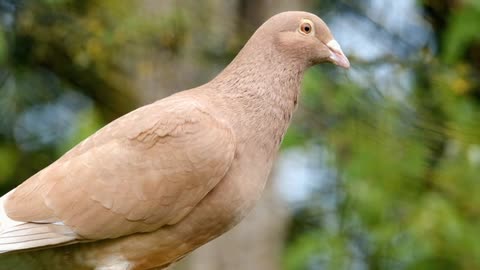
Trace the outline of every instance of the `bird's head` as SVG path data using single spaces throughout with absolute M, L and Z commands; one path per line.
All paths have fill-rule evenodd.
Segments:
M 350 68 L 350 62 L 343 52 L 339 44 L 334 38 L 328 27 L 322 19 L 315 15 L 307 12 L 291 11 L 278 14 L 272 17 L 259 28 L 258 32 L 263 32 L 263 37 L 267 36 L 271 37 L 273 42 L 280 52 L 287 55 L 291 58 L 301 60 L 309 66 L 325 62 L 330 62 L 341 67 L 346 68 Z

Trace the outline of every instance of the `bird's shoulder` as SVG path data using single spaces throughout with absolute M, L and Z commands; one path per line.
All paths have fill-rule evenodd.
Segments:
M 80 143 L 65 154 L 61 159 L 67 159 L 73 156 L 80 155 L 91 149 L 113 141 L 124 141 L 137 142 L 139 146 L 143 145 L 148 146 L 156 142 L 168 140 L 168 137 L 178 137 L 184 135 L 190 136 L 204 129 L 210 130 L 210 132 L 221 133 L 218 135 L 233 142 L 235 141 L 235 136 L 231 126 L 213 106 L 203 99 L 199 98 L 187 91 L 167 97 L 150 104 L 141 107 L 131 112 L 120 117 L 102 128 Z

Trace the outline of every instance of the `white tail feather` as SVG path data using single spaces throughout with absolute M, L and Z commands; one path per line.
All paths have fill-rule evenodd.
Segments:
M 60 222 L 50 223 L 43 223 L 21 222 L 13 220 L 6 215 L 4 205 L 5 200 L 13 191 L 13 190 L 0 198 L 0 254 L 10 252 L 28 249 L 40 248 L 48 246 L 66 244 L 75 240 L 78 236 L 67 226 Z

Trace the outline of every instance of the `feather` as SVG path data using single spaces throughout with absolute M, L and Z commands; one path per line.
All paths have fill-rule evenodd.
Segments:
M 74 241 L 78 236 L 67 226 L 61 222 L 47 223 L 22 222 L 11 219 L 5 212 L 4 203 L 6 199 L 14 190 L 0 198 L 0 253 L 2 253 L 48 246 L 60 244 L 60 243 L 65 244 Z

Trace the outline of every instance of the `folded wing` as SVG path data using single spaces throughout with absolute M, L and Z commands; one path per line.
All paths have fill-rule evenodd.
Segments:
M 76 242 L 115 238 L 135 233 L 154 231 L 163 226 L 177 223 L 187 215 L 222 179 L 231 165 L 235 150 L 234 136 L 228 125 L 210 113 L 195 100 L 170 98 L 141 108 L 113 122 L 73 149 L 54 163 L 26 181 L 3 199 L 4 219 L 11 219 L 15 222 L 0 222 L 0 252 Z

